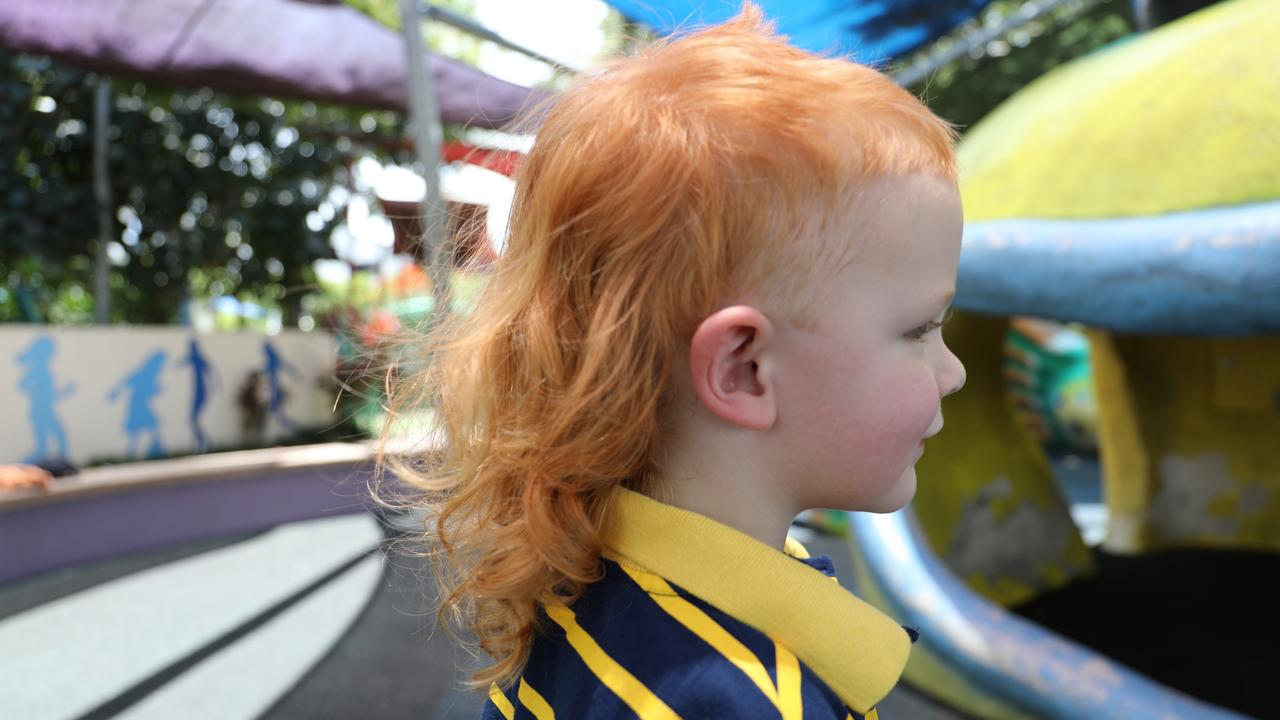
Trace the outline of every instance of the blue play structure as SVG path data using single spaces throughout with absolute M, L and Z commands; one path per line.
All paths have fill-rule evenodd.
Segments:
M 923 0 L 884 2 L 825 0 L 755 0 L 759 7 L 795 45 L 817 53 L 849 56 L 864 62 L 885 62 L 910 52 L 948 33 L 965 21 L 975 17 L 991 0 L 970 0 L 942 3 Z M 740 2 L 701 2 L 697 0 L 606 0 L 629 19 L 647 25 L 660 35 L 678 34 L 702 25 L 722 22 L 738 13 Z
M 1121 332 L 1170 333 L 1205 335 L 1248 335 L 1280 330 L 1280 214 L 1280 200 L 1239 206 L 1219 207 L 1156 216 L 1078 220 L 993 220 L 967 225 L 957 292 L 967 310 L 1004 315 L 1010 307 L 1025 315 L 1068 319 Z M 1085 288 L 1107 288 L 1107 292 L 1086 292 Z

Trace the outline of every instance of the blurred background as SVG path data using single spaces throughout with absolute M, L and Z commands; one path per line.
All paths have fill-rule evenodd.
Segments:
M 0 8 L 0 394 L 8 411 L 0 438 L 0 717 L 476 717 L 480 700 L 458 686 L 473 662 L 436 627 L 425 561 L 404 551 L 423 518 L 389 512 L 369 500 L 373 443 L 387 422 L 384 386 L 416 361 L 394 338 L 467 310 L 504 247 L 507 218 L 522 157 L 536 140 L 536 112 L 581 71 L 738 11 L 732 2 L 593 0 L 6 0 Z M 967 227 L 950 342 L 970 369 L 967 391 L 947 400 L 948 432 L 930 444 L 913 506 L 887 517 L 816 511 L 797 518 L 795 532 L 835 560 L 843 583 L 922 633 L 902 686 L 881 705 L 882 717 L 1280 717 L 1269 683 L 1280 666 L 1280 272 L 1280 7 L 1272 0 L 926 0 L 898 2 L 759 0 L 793 44 L 879 66 L 958 128 Z M 399 417 L 396 434 L 419 449 L 431 417 Z

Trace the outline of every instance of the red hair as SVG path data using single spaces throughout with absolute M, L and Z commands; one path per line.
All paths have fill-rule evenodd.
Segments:
M 850 251 L 853 239 L 830 231 L 869 177 L 924 171 L 955 178 L 952 131 L 911 95 L 874 70 L 838 59 L 823 59 L 784 44 L 750 3 L 730 22 L 660 45 L 579 81 L 550 108 L 519 174 L 507 248 L 473 312 L 441 328 L 428 342 L 428 368 L 401 390 L 397 408 L 435 404 L 445 450 L 425 468 L 399 464 L 399 474 L 422 490 L 442 595 L 441 616 L 472 634 L 494 663 L 474 676 L 477 684 L 514 682 L 527 659 L 543 604 L 571 602 L 600 575 L 600 534 L 619 486 L 653 494 L 663 401 L 676 359 L 699 322 L 730 293 L 753 289 L 787 299 L 820 268 Z

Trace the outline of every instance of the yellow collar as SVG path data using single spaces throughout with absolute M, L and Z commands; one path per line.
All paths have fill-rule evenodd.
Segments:
M 891 691 L 903 671 L 910 648 L 909 636 L 900 625 L 817 570 L 751 537 L 701 515 L 658 502 L 638 493 L 621 489 L 612 522 L 604 533 L 605 557 L 625 559 L 672 582 L 719 609 L 768 635 L 796 654 L 854 711 L 864 715 Z

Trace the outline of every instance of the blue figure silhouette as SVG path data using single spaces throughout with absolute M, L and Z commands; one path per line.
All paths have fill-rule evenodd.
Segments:
M 267 407 L 268 413 L 275 418 L 286 429 L 292 430 L 297 427 L 284 413 L 284 404 L 287 394 L 281 383 L 281 373 L 288 372 L 296 378 L 302 377 L 297 369 L 283 359 L 270 341 L 264 341 L 263 347 L 266 360 L 264 371 L 268 384 L 269 392 Z
M 210 385 L 209 380 L 216 386 L 218 378 L 213 367 L 201 351 L 198 341 L 193 338 L 189 340 L 188 353 L 181 363 L 191 366 L 193 387 L 189 421 L 191 432 L 195 440 L 195 449 L 199 452 L 205 452 L 211 449 L 211 444 L 200 423 L 200 415 L 203 411 L 208 399 Z
M 151 401 L 161 392 L 159 377 L 165 366 L 166 354 L 162 349 L 153 353 L 131 374 L 122 379 L 109 393 L 108 400 L 114 402 L 119 393 L 126 389 L 131 390 L 123 430 L 128 436 L 128 456 L 137 455 L 138 445 L 142 435 L 148 432 L 151 436 L 151 442 L 147 452 L 147 457 L 155 457 L 164 453 L 160 437 L 159 423 L 150 406 Z
M 76 383 L 71 383 L 58 391 L 50 365 L 55 349 L 54 341 L 46 336 L 36 338 L 25 350 L 15 356 L 24 373 L 19 382 L 19 389 L 27 396 L 30 407 L 30 418 L 35 440 L 35 448 L 22 462 L 33 463 L 49 457 L 66 457 L 68 452 L 66 435 L 56 415 L 55 405 L 73 394 Z M 56 451 L 51 451 L 50 444 L 51 439 L 56 446 Z

